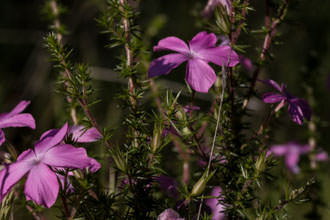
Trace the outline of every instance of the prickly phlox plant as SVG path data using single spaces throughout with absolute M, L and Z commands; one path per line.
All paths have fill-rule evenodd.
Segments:
M 49 55 L 52 66 L 52 78 L 56 86 L 57 99 L 63 100 L 60 108 L 66 113 L 56 116 L 57 126 L 43 130 L 39 128 L 40 115 L 27 107 L 34 102 L 16 99 L 16 107 L 4 109 L 0 117 L 0 134 L 1 156 L 0 187 L 1 219 L 16 219 L 18 210 L 35 219 L 66 219 L 75 220 L 129 219 L 190 220 L 259 219 L 296 219 L 289 211 L 308 202 L 315 208 L 321 202 L 316 199 L 309 200 L 311 194 L 320 188 L 320 180 L 316 174 L 319 167 L 319 162 L 326 162 L 329 154 L 317 144 L 320 138 L 317 132 L 321 119 L 311 111 L 317 107 L 313 91 L 315 83 L 306 76 L 305 84 L 306 92 L 298 97 L 288 92 L 290 88 L 265 76 L 266 67 L 277 58 L 272 52 L 281 38 L 280 28 L 290 14 L 292 1 L 286 0 L 265 0 L 265 23 L 250 27 L 248 18 L 251 13 L 263 13 L 254 8 L 249 0 L 199 0 L 192 17 L 198 21 L 197 31 L 186 39 L 180 32 L 165 36 L 161 35 L 162 17 L 150 18 L 149 27 L 141 26 L 140 4 L 144 1 L 116 0 L 99 1 L 101 14 L 93 20 L 97 26 L 111 57 L 117 60 L 110 70 L 118 82 L 111 90 L 121 112 L 120 116 L 105 105 L 108 95 L 98 96 L 99 84 L 94 81 L 96 70 L 80 59 L 67 41 L 71 33 L 70 26 L 64 25 L 62 19 L 75 12 L 62 0 L 46 0 L 41 12 L 47 18 L 48 28 L 43 34 L 43 44 Z M 274 135 L 282 122 L 306 134 L 298 140 L 293 134 L 291 139 L 278 141 Z M 22 146 L 5 134 L 10 130 L 17 129 L 20 136 L 29 130 L 20 127 L 34 128 L 33 138 Z M 120 122 L 115 126 L 109 125 L 102 115 L 106 111 Z M 256 101 L 264 107 L 262 112 L 255 110 Z M 103 113 L 94 113 L 96 108 L 104 109 Z M 300 177 L 304 179 L 297 184 L 296 178 Z M 255 120 L 257 114 L 261 120 Z M 311 217 L 319 215 L 311 213 Z

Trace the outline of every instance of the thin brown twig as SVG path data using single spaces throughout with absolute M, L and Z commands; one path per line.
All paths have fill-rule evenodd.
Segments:
M 258 66 L 255 70 L 253 74 L 251 83 L 247 98 L 244 102 L 243 104 L 243 108 L 245 109 L 247 105 L 249 100 L 253 93 L 261 68 L 261 66 L 264 62 L 266 58 L 266 54 L 267 54 L 272 42 L 272 40 L 276 33 L 276 29 L 278 25 L 282 22 L 286 14 L 286 13 L 288 6 L 289 0 L 285 0 L 285 1 L 280 10 L 278 17 L 271 22 L 273 23 L 270 23 L 271 19 L 269 13 L 268 0 L 266 0 L 266 7 L 265 26 L 270 30 L 268 30 L 266 35 L 264 39 L 262 50 L 259 59 L 260 61 Z
M 86 94 L 86 89 L 87 88 L 83 87 L 83 98 L 78 99 L 78 101 L 83 110 L 85 114 L 89 119 L 92 125 L 92 126 L 96 128 L 100 134 L 104 134 L 102 130 L 98 124 L 95 118 L 89 109 Z M 72 80 L 72 74 L 70 69 L 66 68 L 67 64 L 64 57 L 61 54 L 60 56 L 60 63 L 64 68 L 64 72 L 69 80 Z M 107 139 L 105 142 L 108 148 L 111 148 L 111 144 Z M 62 48 L 63 46 L 62 42 L 59 42 L 59 44 Z
M 54 16 L 56 17 L 54 21 L 54 25 L 56 32 L 56 38 L 59 44 L 63 43 L 62 42 L 63 37 L 60 31 L 60 28 L 61 24 L 59 18 L 58 20 L 59 9 L 58 11 L 58 6 L 56 2 L 56 0 L 54 0 L 50 2 L 51 7 L 53 11 Z M 76 109 L 73 107 L 71 107 L 70 114 L 73 122 L 76 126 L 78 123 L 78 122 L 76 114 Z M 67 101 L 70 105 L 72 103 L 72 99 L 70 96 L 66 96 Z M 68 87 L 68 83 L 66 81 L 65 86 Z M 66 73 L 67 77 L 68 76 L 71 75 Z M 71 79 L 70 77 L 69 79 Z
M 47 219 L 43 216 L 39 216 L 36 212 L 31 206 L 27 204 L 26 206 L 25 206 L 27 210 L 31 213 L 35 220 L 45 220 Z
M 125 46 L 126 59 L 126 63 L 127 69 L 128 67 L 131 72 L 133 66 L 133 62 L 132 53 L 129 43 L 131 39 L 130 29 L 130 25 L 129 21 L 126 17 L 125 11 L 124 8 L 127 4 L 127 0 L 119 0 L 124 15 L 122 20 L 124 28 L 125 38 L 125 43 L 124 48 Z M 130 94 L 129 99 L 131 104 L 132 110 L 135 111 L 137 106 L 137 101 L 135 97 L 135 87 L 136 89 L 134 74 L 133 76 L 133 72 L 128 78 L 129 96 Z M 138 131 L 134 130 L 134 143 L 137 148 L 138 146 L 138 141 L 137 139 L 138 135 Z
M 236 42 L 240 34 L 242 27 L 243 23 L 244 23 L 247 12 L 246 5 L 247 7 L 248 1 L 249 0 L 244 0 L 243 5 L 244 3 L 244 6 L 242 10 L 242 18 L 239 23 L 238 28 L 237 26 L 236 32 L 232 32 L 232 36 L 231 45 L 234 45 Z
M 130 25 L 128 20 L 124 15 L 123 19 L 123 23 L 125 35 L 125 43 L 124 48 L 125 46 L 126 60 L 126 64 L 129 69 L 131 69 L 133 64 L 132 55 L 131 50 L 129 44 L 131 38 L 130 33 Z M 130 101 L 133 108 L 137 107 L 136 106 L 136 101 L 134 97 L 134 93 L 135 87 L 134 79 L 131 75 L 129 78 L 129 87 Z M 122 8 L 124 12 L 124 8 L 127 3 L 127 1 L 125 0 L 120 0 L 120 3 L 122 7 Z
M 217 136 L 218 130 L 222 131 L 222 126 L 220 121 L 222 108 L 226 86 L 227 77 L 226 76 L 226 71 L 227 70 L 223 71 L 222 84 L 222 92 L 220 98 L 219 106 L 218 108 L 218 112 L 215 130 L 214 132 L 211 150 L 209 157 L 209 159 L 206 171 L 206 179 L 208 176 L 210 171 L 211 165 L 213 159 L 213 155 L 215 147 L 215 144 Z M 204 198 L 203 200 L 204 195 L 203 194 L 199 208 L 197 218 L 197 220 L 199 220 L 201 213 L 202 206 L 203 202 Z
M 190 179 L 190 174 L 189 170 L 190 166 L 189 167 L 190 156 L 190 152 L 183 148 L 181 144 L 178 140 L 178 137 L 172 134 L 169 134 L 169 136 L 175 147 L 176 147 L 180 157 L 184 162 L 183 165 L 183 182 L 187 185 Z M 161 104 L 161 102 L 158 95 L 158 90 L 153 80 L 151 78 L 150 83 L 151 89 L 154 94 L 155 101 L 162 118 L 163 118 L 164 121 L 166 119 L 166 115 L 164 110 Z M 194 139 L 198 146 L 198 148 L 202 153 L 197 136 L 194 133 Z M 191 126 L 188 128 L 192 130 Z

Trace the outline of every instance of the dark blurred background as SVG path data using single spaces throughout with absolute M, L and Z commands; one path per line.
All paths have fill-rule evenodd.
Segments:
M 2 0 L 0 10 L 0 112 L 7 112 L 22 99 L 32 100 L 31 106 L 26 110 L 36 118 L 37 130 L 33 132 L 29 129 L 6 129 L 6 135 L 24 149 L 40 136 L 47 129 L 61 126 L 67 118 L 68 107 L 65 103 L 65 98 L 56 92 L 56 81 L 58 72 L 54 70 L 42 38 L 48 33 L 50 23 L 42 12 L 45 1 L 39 0 L 22 1 L 18 0 Z M 287 84 L 290 91 L 299 97 L 306 98 L 313 94 L 313 112 L 317 127 L 317 145 L 327 151 L 330 150 L 329 120 L 330 100 L 330 2 L 322 0 L 295 0 L 290 2 L 287 20 L 280 27 L 278 31 L 277 45 L 270 48 L 274 59 L 270 59 L 262 70 L 260 78 L 270 78 Z M 106 5 L 105 0 L 71 0 L 62 2 L 68 10 L 61 20 L 69 32 L 64 38 L 64 43 L 74 49 L 72 57 L 76 62 L 85 62 L 92 66 L 95 92 L 94 97 L 103 101 L 92 108 L 102 125 L 113 127 L 120 134 L 120 123 L 122 115 L 120 102 L 115 98 L 120 88 L 126 86 L 115 74 L 114 67 L 119 62 L 117 58 L 120 54 L 120 49 L 105 49 L 108 37 L 100 33 L 102 29 L 95 19 L 100 17 Z M 143 33 L 146 33 L 145 44 L 151 53 L 152 47 L 160 39 L 170 35 L 174 35 L 189 41 L 195 34 L 204 29 L 200 21 L 200 13 L 207 1 L 203 0 L 141 0 L 138 9 L 141 13 L 138 22 Z M 282 167 L 273 172 L 281 181 L 289 178 L 294 186 L 298 186 L 312 176 L 317 176 L 319 181 L 311 195 L 312 202 L 299 206 L 290 206 L 289 219 L 330 219 L 330 191 L 328 187 L 330 180 L 327 163 L 321 164 L 321 168 L 316 171 L 310 170 L 308 160 L 302 159 L 301 168 L 307 170 L 304 175 L 300 174 L 296 176 L 288 174 L 283 175 L 286 169 Z M 300 127 L 290 121 L 288 116 L 283 116 L 275 125 L 272 139 L 274 143 L 283 143 L 293 140 L 308 143 L 308 131 L 307 126 Z M 255 62 L 263 42 L 263 35 L 251 35 L 242 33 L 237 43 L 249 45 L 244 55 Z M 264 1 L 250 1 L 254 10 L 247 15 L 248 30 L 260 29 L 264 24 Z M 178 90 L 183 85 L 184 67 L 180 67 L 166 78 L 165 86 Z M 249 106 L 256 110 L 254 116 L 256 121 L 260 121 L 269 108 L 258 99 L 253 99 Z M 279 199 L 284 190 L 279 185 L 276 189 L 278 193 L 265 191 L 265 198 Z M 199 96 L 200 107 L 206 110 L 209 106 L 209 95 Z M 260 86 L 258 90 L 261 95 L 265 88 Z M 157 56 L 150 53 L 149 56 L 153 58 Z M 247 72 L 241 74 L 252 74 Z

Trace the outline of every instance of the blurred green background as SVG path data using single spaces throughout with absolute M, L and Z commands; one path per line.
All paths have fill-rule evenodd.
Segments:
M 65 103 L 65 98 L 56 92 L 57 71 L 53 69 L 43 39 L 49 31 L 49 22 L 41 12 L 46 1 L 38 0 L 23 1 L 19 0 L 2 0 L 0 10 L 0 112 L 7 112 L 22 99 L 32 100 L 32 105 L 27 109 L 37 120 L 37 128 L 34 132 L 29 129 L 6 129 L 7 137 L 22 150 L 32 144 L 45 130 L 62 125 L 68 118 L 68 107 Z M 317 146 L 329 151 L 330 137 L 329 133 L 330 87 L 329 83 L 330 67 L 330 2 L 322 0 L 292 0 L 290 4 L 287 20 L 279 27 L 278 45 L 271 47 L 274 60 L 269 60 L 261 72 L 260 78 L 270 78 L 287 84 L 290 91 L 299 97 L 304 98 L 308 97 L 307 86 L 315 98 L 313 105 L 313 116 L 317 124 Z M 95 92 L 94 97 L 103 101 L 93 107 L 97 119 L 102 125 L 114 128 L 120 141 L 121 128 L 120 123 L 122 117 L 121 104 L 115 97 L 125 84 L 115 74 L 113 70 L 118 61 L 121 49 L 106 49 L 107 36 L 100 34 L 102 29 L 97 23 L 95 19 L 100 17 L 106 5 L 105 0 L 71 0 L 62 2 L 68 10 L 61 20 L 69 31 L 63 42 L 74 49 L 73 58 L 78 62 L 85 62 L 92 66 Z M 141 0 L 138 9 L 141 13 L 138 21 L 142 31 L 147 34 L 144 41 L 150 52 L 159 39 L 173 35 L 189 41 L 196 33 L 205 29 L 201 26 L 200 13 L 207 1 L 203 0 Z M 310 193 L 311 203 L 289 207 L 289 219 L 330 219 L 330 191 L 328 187 L 330 179 L 327 163 L 320 164 L 321 168 L 311 171 L 307 158 L 302 158 L 300 165 L 304 173 L 294 176 L 287 173 L 280 160 L 281 166 L 272 173 L 277 179 L 276 183 L 265 185 L 264 196 L 266 200 L 277 201 L 285 191 L 287 186 L 285 182 L 289 179 L 293 186 L 299 186 L 314 175 L 318 181 Z M 286 116 L 280 119 L 274 126 L 272 139 L 274 143 L 283 143 L 293 140 L 308 143 L 308 126 L 299 127 Z M 242 32 L 237 44 L 249 45 L 244 55 L 255 62 L 263 42 L 263 35 L 250 35 Z M 256 11 L 250 11 L 247 17 L 249 31 L 261 28 L 264 24 L 264 1 L 251 1 L 251 5 Z M 166 78 L 165 86 L 178 90 L 183 85 L 184 67 L 180 67 Z M 268 107 L 256 98 L 251 107 L 256 110 L 252 120 L 261 121 Z M 210 104 L 208 95 L 201 95 L 198 102 L 202 110 L 207 110 Z M 23 208 L 16 215 L 17 219 L 32 218 Z M 107 175 L 102 175 L 103 181 L 107 183 Z M 258 88 L 261 95 L 264 88 Z M 150 54 L 152 58 L 159 56 Z M 96 154 L 95 149 L 89 149 Z M 247 72 L 241 74 L 252 74 Z

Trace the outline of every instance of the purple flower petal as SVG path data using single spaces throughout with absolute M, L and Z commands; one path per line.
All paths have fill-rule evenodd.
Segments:
M 219 46 L 217 47 L 202 49 L 196 52 L 197 56 L 204 60 L 208 62 L 211 62 L 220 66 L 227 66 L 232 67 L 238 64 L 239 62 L 239 57 L 237 54 L 231 47 L 227 46 Z
M 67 132 L 68 128 L 68 124 L 66 122 L 63 127 L 53 136 L 52 135 L 51 137 L 49 132 L 48 135 L 44 135 L 44 138 L 35 145 L 35 152 L 37 156 L 45 153 L 51 148 L 60 143 L 64 138 Z
M 172 36 L 170 36 L 159 41 L 157 46 L 154 46 L 153 50 L 156 52 L 157 51 L 170 50 L 175 51 L 181 53 L 189 53 L 189 49 L 186 43 L 180 39 L 176 37 Z
M 270 93 L 265 93 L 263 96 L 263 101 L 266 103 L 272 103 L 281 102 L 281 101 L 286 99 L 286 97 L 280 94 L 276 93 L 268 92 Z
M 298 105 L 302 112 L 305 119 L 306 118 L 308 120 L 312 119 L 311 118 L 312 112 L 311 108 L 308 103 L 308 102 L 302 99 L 298 99 L 297 103 L 296 104 Z
M 285 159 L 285 163 L 287 167 L 288 168 L 294 173 L 298 173 L 299 171 L 299 167 L 296 165 L 298 165 L 299 157 L 300 156 L 299 152 L 296 152 L 292 151 L 288 153 Z
M 270 150 L 273 154 L 277 156 L 281 156 L 286 154 L 288 150 L 288 147 L 285 145 L 275 145 L 271 147 Z
M 318 152 L 315 156 L 315 159 L 318 161 L 327 161 L 328 159 L 328 153 L 324 151 L 320 151 L 322 152 Z
M 252 63 L 250 59 L 244 56 L 239 56 L 239 61 L 242 67 L 244 67 L 248 72 L 252 72 L 254 68 Z
M 288 108 L 288 112 L 290 116 L 292 121 L 300 125 L 304 124 L 303 123 L 303 113 L 299 106 L 294 104 L 295 103 L 289 103 Z
M 28 162 L 24 161 L 20 161 L 22 162 L 18 162 L 8 165 L 6 165 L 0 172 L 0 187 L 1 193 L 0 198 L 2 199 L 15 184 L 32 168 L 32 164 Z
M 60 129 L 52 129 L 48 130 L 41 135 L 40 140 L 41 141 L 46 138 L 49 137 L 53 137 L 57 134 Z
M 199 59 L 193 59 L 188 61 L 186 77 L 186 80 L 191 87 L 193 89 L 198 92 L 205 93 L 207 93 L 210 88 L 214 83 L 216 80 L 216 76 L 214 70 L 205 62 Z
M 35 158 L 35 154 L 33 150 L 31 149 L 27 149 L 29 150 L 26 150 L 20 154 L 17 158 L 17 161 L 25 161 L 30 163 L 33 164 L 33 162 L 32 162 Z
M 202 31 L 204 32 L 200 32 L 196 35 L 195 35 L 191 41 L 189 41 L 189 45 L 191 49 L 192 50 L 197 53 L 198 52 L 203 49 L 205 49 L 214 48 L 217 40 L 216 35 L 213 33 L 208 34 L 206 31 Z
M 18 104 L 16 105 L 12 111 L 7 114 L 11 115 L 15 115 L 21 113 L 30 103 L 30 101 L 23 100 Z
M 94 142 L 102 138 L 102 135 L 98 131 L 97 129 L 93 127 L 86 130 L 84 126 L 72 126 L 71 128 L 70 126 L 68 133 L 71 134 L 73 139 L 80 143 L 85 143 Z
M 59 145 L 48 150 L 45 154 L 42 160 L 42 162 L 50 166 L 62 168 L 76 168 L 83 169 L 89 166 L 90 164 L 90 159 L 87 155 L 86 150 L 83 148 L 76 148 L 71 145 L 65 144 L 61 145 Z
M 261 82 L 265 84 L 274 88 L 280 92 L 283 92 L 283 90 L 281 86 L 276 82 L 273 80 L 269 79 L 267 80 L 258 80 Z
M 170 54 L 163 56 L 156 59 L 151 62 L 148 72 L 148 76 L 151 77 L 167 74 L 173 69 L 179 66 L 180 64 L 188 59 L 187 57 L 181 54 Z
M 199 106 L 195 106 L 187 105 L 183 107 L 185 113 L 188 113 L 192 111 L 199 110 L 200 110 L 200 107 Z
M 305 154 L 311 151 L 311 146 L 309 145 L 301 145 L 295 142 L 288 142 L 288 143 L 281 145 L 276 145 L 271 147 L 270 150 L 272 152 L 277 156 L 285 156 L 285 162 L 286 166 L 290 171 L 294 173 L 298 173 L 299 169 L 298 164 L 300 155 Z
M 90 171 L 94 173 L 94 172 L 98 171 L 101 167 L 101 164 L 93 158 L 90 158 L 88 167 L 87 167 Z
M 219 199 L 217 198 L 206 199 L 206 203 L 210 208 L 212 212 L 212 220 L 222 220 L 226 219 L 224 212 L 223 214 L 224 208 L 224 206 L 223 205 L 219 203 Z M 221 195 L 222 189 L 219 187 L 214 187 L 212 191 L 211 195 L 215 197 L 220 197 Z
M 21 113 L 23 114 L 12 115 L 8 116 L 8 115 L 0 121 L 0 126 L 1 128 L 14 127 L 29 127 L 33 129 L 35 129 L 35 121 L 32 115 L 28 113 Z
M 21 101 L 12 111 L 8 113 L 4 113 L 0 115 L 0 128 L 15 127 L 29 127 L 33 129 L 35 129 L 35 121 L 32 115 L 27 113 L 20 114 L 30 103 L 30 101 Z
M 174 210 L 170 208 L 165 210 L 157 217 L 157 220 L 184 220 L 184 218 L 180 218 L 180 215 Z
M 308 144 L 304 145 L 300 145 L 294 142 L 292 143 L 294 143 L 298 146 L 296 147 L 299 147 L 299 150 L 300 154 L 306 154 L 312 150 L 312 147 L 309 145 Z
M 39 204 L 49 208 L 55 203 L 59 190 L 59 186 L 56 174 L 46 165 L 42 163 L 38 163 L 40 164 L 34 166 L 30 171 L 27 179 L 25 184 L 25 188 L 24 192 L 27 200 L 32 200 Z
M 67 187 L 66 185 L 67 192 L 71 193 L 74 192 L 74 189 L 71 183 L 69 178 L 68 177 L 69 176 L 73 176 L 73 172 L 68 172 L 67 180 L 66 179 L 66 183 Z M 55 173 L 61 184 L 62 189 L 64 190 L 65 188 L 65 176 Z
M 308 120 L 310 120 L 312 112 L 310 107 L 308 103 L 305 100 L 297 98 L 290 98 L 288 101 L 288 111 L 292 120 L 300 125 L 304 124 L 303 123 L 303 119 L 305 118 Z

